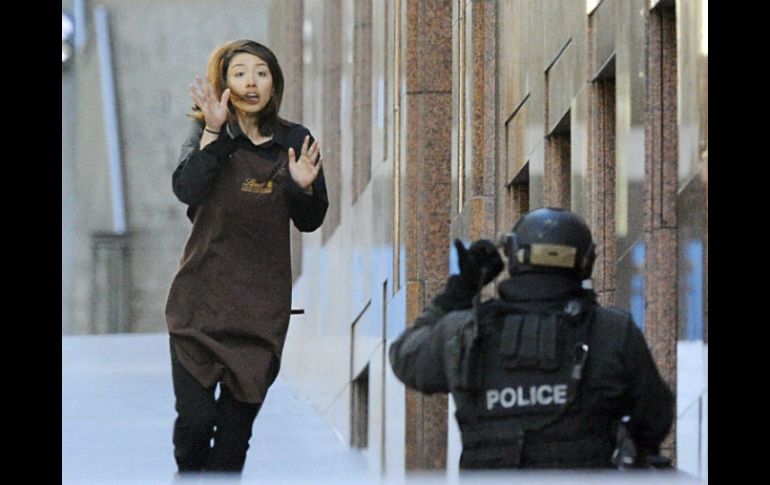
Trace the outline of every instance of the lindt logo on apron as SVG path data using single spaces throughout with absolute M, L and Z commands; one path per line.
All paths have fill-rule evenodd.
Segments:
M 268 194 L 272 192 L 273 188 L 273 181 L 269 180 L 265 182 L 259 182 L 253 178 L 246 178 L 241 187 L 241 191 L 260 194 Z

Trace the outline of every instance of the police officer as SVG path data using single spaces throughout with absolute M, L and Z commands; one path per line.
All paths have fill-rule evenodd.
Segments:
M 414 322 L 389 348 L 390 363 L 397 377 L 408 386 L 425 393 L 452 392 L 463 445 L 460 467 L 464 469 L 526 468 L 607 468 L 617 466 L 613 459 L 621 419 L 636 448 L 636 463 L 645 463 L 645 457 L 658 455 L 660 444 L 671 427 L 674 407 L 673 395 L 660 376 L 643 336 L 628 312 L 599 306 L 594 291 L 583 287 L 583 281 L 590 278 L 596 251 L 589 228 L 578 215 L 562 209 L 541 208 L 524 215 L 503 241 L 510 277 L 498 285 L 499 297 L 479 303 L 478 291 L 501 272 L 504 265 L 495 245 L 489 240 L 478 240 L 467 249 L 456 239 L 460 274 L 450 276 L 445 286 Z

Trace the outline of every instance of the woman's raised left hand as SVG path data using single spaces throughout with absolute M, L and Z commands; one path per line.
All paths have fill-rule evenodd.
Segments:
M 318 140 L 315 140 L 313 144 L 308 148 L 309 140 L 309 135 L 306 135 L 302 147 L 299 159 L 297 159 L 293 148 L 289 148 L 288 154 L 289 162 L 289 171 L 294 181 L 300 188 L 304 190 L 308 189 L 316 178 L 320 170 L 322 164 L 322 160 L 319 155 L 320 151 Z

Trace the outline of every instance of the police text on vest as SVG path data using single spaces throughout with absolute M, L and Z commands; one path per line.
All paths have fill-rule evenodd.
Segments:
M 511 387 L 507 387 L 500 390 L 494 389 L 487 390 L 487 409 L 492 410 L 497 404 L 505 408 L 510 408 L 515 406 L 520 407 L 539 405 L 562 404 L 566 404 L 567 384 L 559 384 L 557 385 L 549 385 L 531 386 L 527 389 L 521 386 L 515 388 Z

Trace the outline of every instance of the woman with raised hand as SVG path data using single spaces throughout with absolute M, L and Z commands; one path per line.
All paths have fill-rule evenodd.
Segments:
M 322 224 L 328 205 L 319 144 L 304 126 L 279 118 L 284 85 L 283 73 L 272 50 L 252 40 L 238 40 L 221 45 L 210 54 L 206 79 L 197 78 L 189 93 L 195 104 L 191 116 L 194 120 L 173 176 L 173 191 L 179 200 L 188 205 L 187 214 L 193 224 L 166 305 L 177 416 L 172 437 L 179 472 L 242 472 L 253 424 L 269 388 L 277 376 L 291 310 L 290 222 L 303 232 L 315 231 Z

